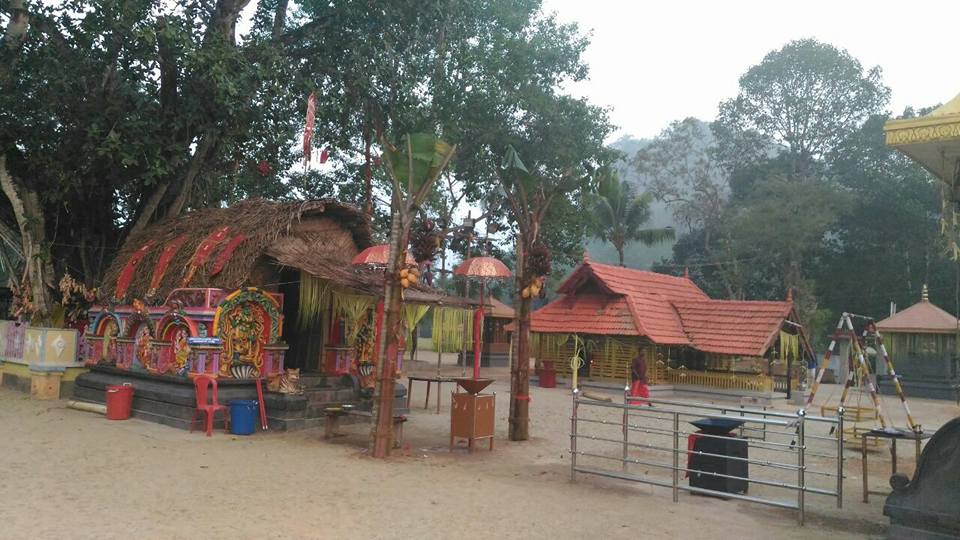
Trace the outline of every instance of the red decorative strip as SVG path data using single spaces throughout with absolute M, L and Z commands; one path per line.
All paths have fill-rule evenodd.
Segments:
M 179 249 L 189 236 L 184 234 L 168 242 L 162 251 L 151 279 L 148 296 L 152 296 L 156 291 L 160 284 L 171 261 Z
M 230 230 L 230 226 L 225 226 L 215 230 L 198 246 L 187 269 L 186 273 L 181 281 L 180 287 L 187 287 L 195 274 L 198 268 L 206 262 L 216 247 L 225 240 Z
M 150 240 L 135 252 L 131 256 L 118 278 L 114 295 L 116 299 L 121 299 L 125 297 L 128 288 L 133 278 L 137 266 L 143 259 L 149 251 L 154 242 Z
M 525 401 L 530 402 L 532 398 L 528 395 L 516 395 L 515 394 L 514 399 L 518 401 Z
M 231 258 L 234 252 L 246 238 L 246 236 L 240 233 L 232 238 L 228 244 L 224 248 L 217 257 L 209 273 L 210 278 L 211 277 L 215 276 L 222 271 Z

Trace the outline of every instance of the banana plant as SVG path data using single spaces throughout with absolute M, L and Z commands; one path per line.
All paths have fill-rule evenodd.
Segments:
M 402 289 L 399 275 L 404 268 L 410 233 L 417 210 L 431 191 L 436 181 L 448 166 L 456 151 L 456 145 L 451 145 L 432 134 L 417 133 L 406 135 L 395 145 L 384 137 L 380 139 L 382 150 L 381 161 L 392 184 L 390 247 L 387 267 L 384 273 L 384 321 L 376 349 L 378 357 L 376 389 L 374 400 L 374 414 L 372 456 L 380 458 L 388 457 L 393 446 L 393 403 L 395 380 L 395 364 L 402 332 Z

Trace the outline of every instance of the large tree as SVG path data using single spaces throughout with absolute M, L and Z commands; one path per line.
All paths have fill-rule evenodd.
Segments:
M 837 236 L 841 219 L 853 202 L 835 176 L 834 166 L 850 138 L 860 130 L 866 120 L 884 108 L 890 92 L 881 82 L 879 67 L 866 70 L 852 55 L 831 45 L 808 39 L 791 42 L 769 54 L 741 77 L 739 95 L 720 104 L 717 120 L 711 125 L 709 135 L 692 120 L 673 125 L 661 137 L 633 159 L 637 168 L 648 177 L 654 193 L 674 205 L 675 214 L 689 224 L 696 244 L 687 239 L 678 242 L 674 264 L 690 262 L 701 265 L 700 277 L 721 280 L 707 288 L 725 290 L 730 297 L 782 297 L 788 287 L 798 290 L 802 308 L 809 314 L 816 310 L 815 285 L 811 277 Z
M 525 131 L 514 138 L 502 160 L 498 177 L 500 188 L 504 196 L 504 206 L 515 229 L 517 260 L 515 270 L 515 338 L 513 342 L 515 361 L 511 369 L 511 391 L 509 435 L 512 440 L 526 440 L 529 436 L 529 354 L 531 295 L 522 293 L 549 273 L 549 249 L 542 240 L 546 237 L 547 217 L 552 209 L 565 204 L 581 207 L 586 194 L 594 191 L 596 172 L 607 168 L 619 157 L 619 153 L 606 148 L 603 143 L 611 130 L 604 111 L 577 99 L 567 97 L 543 102 L 544 106 L 528 110 L 523 117 Z
M 150 223 L 196 207 L 225 204 L 245 197 L 340 196 L 380 213 L 389 206 L 389 179 L 371 161 L 379 134 L 428 131 L 462 145 L 453 164 L 467 201 L 478 201 L 495 183 L 496 159 L 505 143 L 523 131 L 526 111 L 547 107 L 557 96 L 558 82 L 582 79 L 587 73 L 580 56 L 587 44 L 574 25 L 564 25 L 542 12 L 539 0 L 476 2 L 442 1 L 426 5 L 410 2 L 315 2 L 257 1 L 247 32 L 239 36 L 240 18 L 251 0 L 221 0 L 180 4 L 148 0 L 71 0 L 56 4 L 0 0 L 0 21 L 6 28 L 0 57 L 0 176 L 8 204 L 0 213 L 22 237 L 30 281 L 41 312 L 49 302 L 55 277 L 67 270 L 94 284 L 126 236 Z M 317 96 L 316 145 L 329 150 L 332 168 L 305 173 L 295 164 L 302 156 L 297 149 L 305 99 L 311 91 Z
M 883 112 L 891 91 L 882 83 L 880 67 L 865 70 L 858 60 L 846 51 L 812 39 L 803 39 L 788 43 L 781 49 L 769 52 L 760 63 L 750 68 L 739 80 L 740 88 L 737 97 L 721 102 L 715 128 L 725 163 L 737 166 L 766 159 L 773 155 L 785 154 L 794 173 L 807 175 L 819 160 L 832 153 L 873 114 Z
M 960 308 L 957 304 L 956 264 L 952 262 L 938 224 L 940 183 L 907 158 L 884 144 L 883 124 L 889 117 L 880 114 L 867 121 L 862 128 L 849 139 L 835 159 L 832 171 L 850 200 L 845 217 L 835 229 L 835 235 L 817 266 L 812 269 L 821 303 L 835 313 L 855 309 L 861 313 L 881 318 L 889 313 L 889 304 L 892 300 L 903 308 L 919 300 L 922 286 L 928 284 L 934 302 L 952 312 Z

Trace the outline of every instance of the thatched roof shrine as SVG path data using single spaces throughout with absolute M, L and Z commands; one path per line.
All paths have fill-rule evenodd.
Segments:
M 106 273 L 102 290 L 108 298 L 114 296 L 119 276 L 137 251 L 149 245 L 124 296 L 130 298 L 151 296 L 162 299 L 173 289 L 180 287 L 212 287 L 230 290 L 246 285 L 265 285 L 257 274 L 271 274 L 262 268 L 294 252 L 307 263 L 313 260 L 348 266 L 352 255 L 371 244 L 371 227 L 367 216 L 354 206 L 333 200 L 278 202 L 252 198 L 227 208 L 207 208 L 194 211 L 179 217 L 161 221 L 130 237 L 119 252 Z M 190 268 L 201 245 L 217 231 L 224 229 L 227 240 L 214 247 L 210 256 L 190 274 Z M 171 246 L 175 248 L 155 291 L 149 291 L 164 249 Z M 233 238 L 238 241 L 218 272 L 210 275 Z
M 369 218 L 358 207 L 331 199 L 281 202 L 251 198 L 226 208 L 205 208 L 154 224 L 127 240 L 107 271 L 102 288 L 104 298 L 115 298 L 119 278 L 137 253 L 147 247 L 120 301 L 130 301 L 136 297 L 162 302 L 173 289 L 187 287 L 232 290 L 245 286 L 273 288 L 279 284 L 279 269 L 293 268 L 362 295 L 381 296 L 383 288 L 382 273 L 352 267 L 351 260 L 354 255 L 372 244 L 372 232 Z M 475 302 L 419 285 L 406 291 L 407 301 L 422 303 L 442 303 L 448 305 L 471 305 Z M 165 251 L 168 259 L 164 271 L 162 262 Z M 197 257 L 205 248 L 209 251 L 206 257 Z M 217 233 L 222 233 L 219 239 L 211 240 Z

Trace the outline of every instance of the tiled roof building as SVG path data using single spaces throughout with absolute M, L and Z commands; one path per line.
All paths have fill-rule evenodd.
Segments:
M 648 371 L 656 383 L 678 377 L 709 381 L 710 375 L 697 376 L 696 371 L 742 377 L 739 385 L 752 389 L 772 389 L 777 360 L 781 359 L 778 347 L 780 340 L 800 342 L 800 330 L 792 300 L 782 301 L 733 301 L 712 299 L 687 277 L 678 277 L 597 263 L 586 259 L 558 289 L 562 297 L 533 312 L 530 326 L 543 348 L 534 351 L 543 359 L 553 359 L 560 371 L 569 371 L 563 360 L 565 335 L 590 336 L 594 343 L 589 375 L 617 379 L 625 378 L 629 373 L 629 363 L 639 346 L 647 349 Z M 795 358 L 790 358 L 798 367 L 803 365 Z

